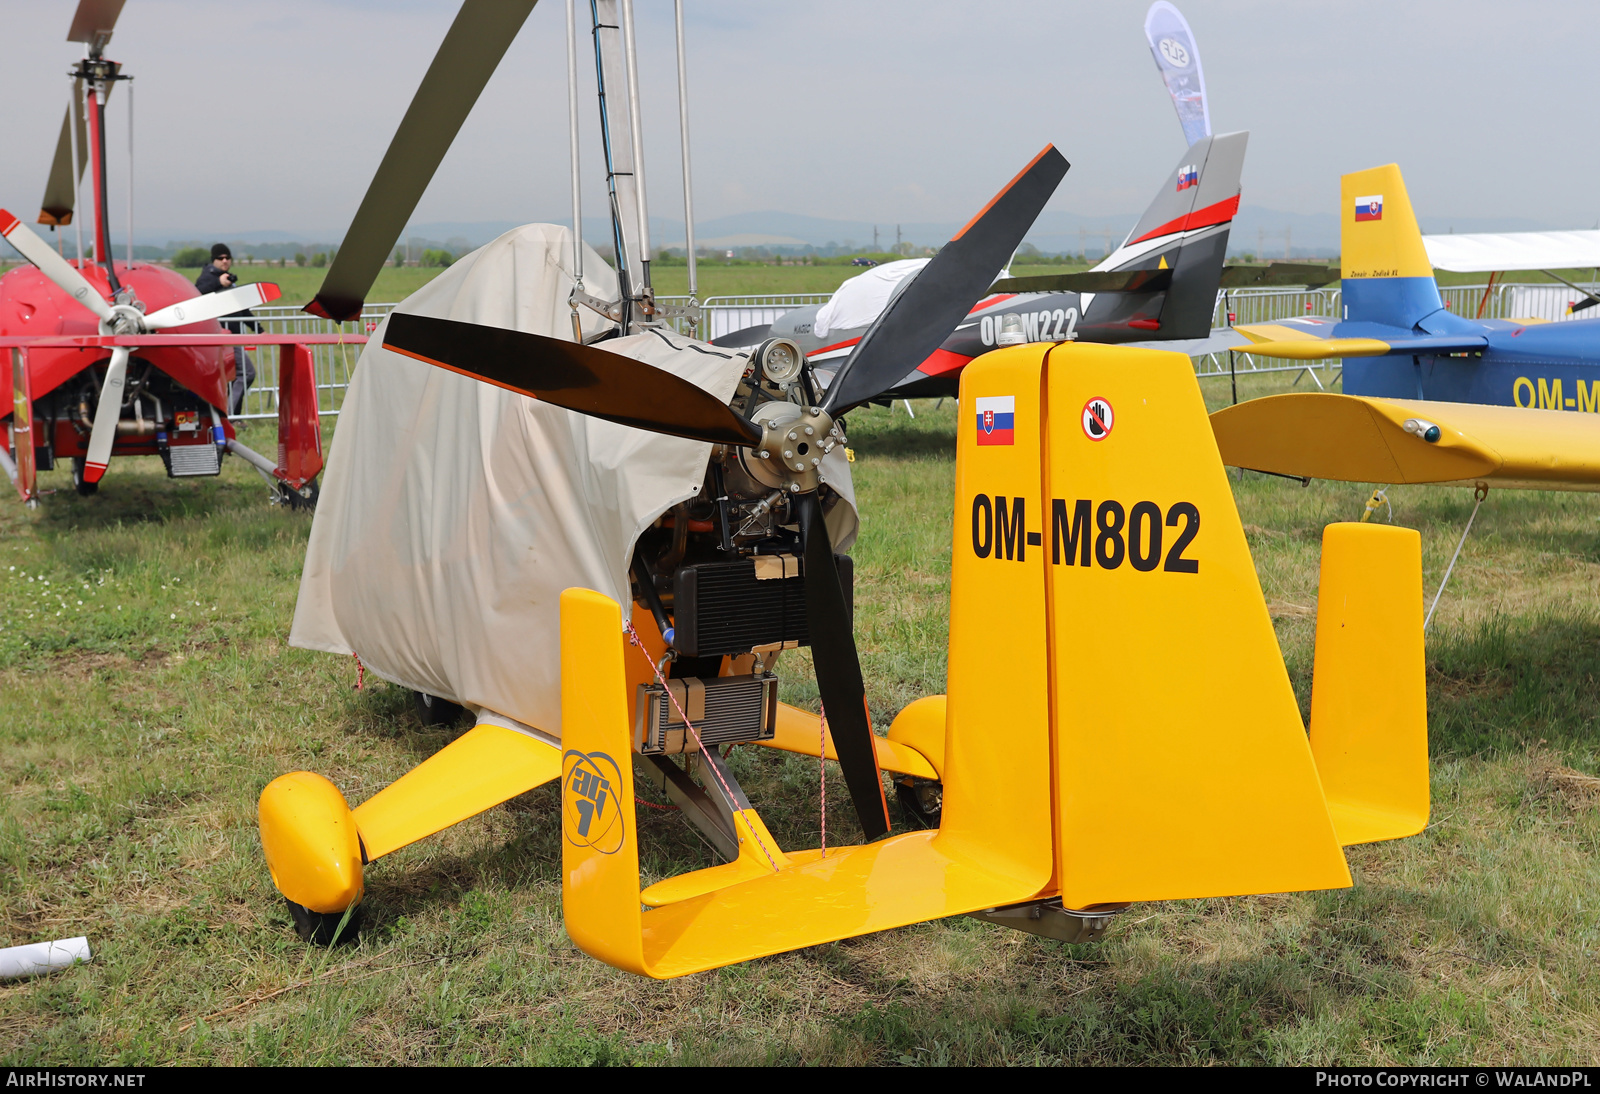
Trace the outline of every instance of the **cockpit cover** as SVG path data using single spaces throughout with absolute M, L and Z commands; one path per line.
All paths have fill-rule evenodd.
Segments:
M 668 508 L 699 493 L 712 446 L 584 417 L 384 350 L 382 324 L 363 352 L 342 408 L 311 533 L 290 641 L 296 647 L 358 656 L 370 671 L 398 685 L 474 707 L 483 707 L 556 734 L 560 733 L 558 596 L 568 586 L 590 587 L 625 604 L 631 600 L 628 570 L 636 537 Z M 401 305 L 399 311 L 571 338 L 571 232 L 550 224 L 515 229 L 460 260 Z M 602 347 L 674 372 L 725 400 L 732 397 L 746 358 L 675 334 L 651 332 L 605 342 Z M 853 492 L 842 446 L 823 463 L 828 482 L 843 496 L 827 519 L 837 549 L 848 547 L 858 529 Z M 615 299 L 616 277 L 593 250 L 585 247 L 585 290 L 594 297 Z M 586 339 L 612 325 L 590 310 L 581 309 Z
M 921 270 L 931 259 L 923 258 L 884 263 L 843 282 L 828 301 L 819 310 L 814 321 L 813 334 L 824 339 L 832 331 L 841 331 L 870 326 L 887 306 L 904 281 Z

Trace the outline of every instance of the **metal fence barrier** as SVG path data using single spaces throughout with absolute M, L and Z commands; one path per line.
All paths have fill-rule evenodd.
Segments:
M 1456 314 L 1468 318 L 1536 318 L 1551 321 L 1598 317 L 1587 311 L 1571 315 L 1566 309 L 1583 295 L 1563 285 L 1504 283 L 1493 285 L 1444 286 L 1439 289 L 1445 305 Z M 1219 292 L 1212 327 L 1277 322 L 1302 316 L 1341 317 L 1342 299 L 1339 287 L 1314 289 L 1245 289 Z M 789 311 L 826 302 L 831 293 L 713 296 L 702 302 L 703 319 L 697 336 L 708 340 L 755 325 L 771 323 Z M 393 303 L 366 304 L 360 320 L 342 324 L 314 317 L 293 306 L 257 307 L 252 312 L 263 333 L 369 334 L 396 307 Z M 1239 351 L 1225 352 L 1194 356 L 1197 375 L 1202 378 L 1292 371 L 1306 374 L 1323 387 L 1322 375 L 1342 369 L 1342 361 L 1284 363 Z M 321 415 L 337 415 L 361 347 L 333 344 L 313 346 Z M 270 349 L 253 354 L 258 375 L 236 420 L 276 418 L 278 403 L 278 352 Z M 659 303 L 683 305 L 690 299 L 685 296 L 660 296 Z M 689 334 L 686 320 L 676 319 L 671 324 L 679 333 Z M 248 333 L 240 341 L 249 345 Z
M 366 304 L 359 320 L 342 323 L 312 316 L 293 306 L 265 306 L 252 309 L 253 320 L 263 334 L 333 334 L 366 335 L 375 330 L 379 322 L 397 306 L 392 303 Z M 310 346 L 314 358 L 320 415 L 326 416 L 338 414 L 362 345 L 323 344 Z M 279 383 L 279 352 L 277 347 L 250 349 L 248 330 L 240 337 L 255 363 L 257 378 L 246 394 L 241 413 L 230 416 L 235 420 L 277 418 Z

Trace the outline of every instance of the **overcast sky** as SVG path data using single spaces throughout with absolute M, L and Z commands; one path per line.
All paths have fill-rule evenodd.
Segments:
M 1142 34 L 1145 2 L 1043 2 L 686 0 L 697 220 L 762 209 L 884 223 L 965 219 L 1048 141 L 1074 164 L 1051 207 L 1091 215 L 1137 213 L 1185 145 Z M 1304 2 L 1180 0 L 1204 58 L 1214 130 L 1250 129 L 1244 202 L 1296 212 L 1335 212 L 1339 173 L 1398 160 L 1419 211 L 1442 217 L 1530 216 L 1553 227 L 1594 227 L 1600 219 L 1600 147 L 1590 113 L 1595 81 L 1591 7 L 1573 2 Z M 275 0 L 265 4 L 191 0 L 128 0 L 108 53 L 136 77 L 136 218 L 139 235 L 180 239 L 273 228 L 331 239 L 341 234 L 458 5 L 450 0 Z M 563 0 L 546 0 L 537 7 L 469 119 L 413 218 L 415 222 L 562 219 L 569 214 Z M 75 0 L 0 0 L 5 29 L 0 86 L 9 143 L 0 163 L 0 204 L 33 221 L 67 97 L 65 73 L 82 48 L 64 41 Z M 652 213 L 681 217 L 671 3 L 637 0 Z M 127 107 L 119 88 L 110 111 L 113 236 L 123 235 Z M 600 211 L 593 97 L 582 98 L 588 212 Z

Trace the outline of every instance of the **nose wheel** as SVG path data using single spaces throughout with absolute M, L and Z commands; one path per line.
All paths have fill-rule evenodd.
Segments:
M 357 941 L 361 920 L 361 906 L 358 904 L 344 912 L 330 913 L 315 912 L 295 902 L 285 899 L 297 933 L 304 942 L 318 946 L 350 945 Z

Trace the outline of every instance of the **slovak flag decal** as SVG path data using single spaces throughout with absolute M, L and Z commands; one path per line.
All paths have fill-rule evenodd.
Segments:
M 976 438 L 978 445 L 1014 445 L 1014 396 L 994 396 L 976 398 L 977 433 Z
M 1373 221 L 1378 221 L 1382 220 L 1383 202 L 1382 195 L 1359 196 L 1355 200 L 1355 218 L 1356 222 Z
M 1198 165 L 1186 165 L 1179 169 L 1176 189 L 1180 192 L 1184 190 L 1198 185 Z

